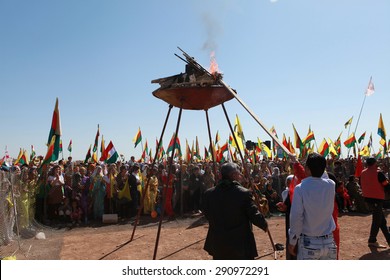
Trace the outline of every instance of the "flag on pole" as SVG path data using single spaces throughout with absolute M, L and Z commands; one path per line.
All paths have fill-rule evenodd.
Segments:
M 220 140 L 220 136 L 218 130 L 217 130 L 215 139 L 215 143 L 216 145 L 219 141 Z
M 98 125 L 97 132 L 95 138 L 95 140 L 93 148 L 93 149 L 94 154 L 97 150 L 98 146 L 98 139 L 100 135 L 99 123 Z
M 71 153 L 72 151 L 72 139 L 71 139 L 68 146 L 67 150 Z
M 329 154 L 329 145 L 326 139 L 324 138 L 318 149 L 318 153 L 325 157 Z
M 235 143 L 234 138 L 231 144 L 234 147 L 241 150 L 244 150 L 244 143 L 245 139 L 240 121 L 238 117 L 238 115 L 237 114 L 235 120 L 234 133 L 235 137 L 238 143 Z
M 358 141 L 359 144 L 364 140 L 366 133 L 365 131 L 359 138 Z
M 374 85 L 372 81 L 372 77 L 371 76 L 366 90 L 365 93 L 366 96 L 372 96 L 370 95 L 374 94 L 375 90 Z
M 104 152 L 105 163 L 109 163 L 108 164 L 112 163 L 116 163 L 116 162 L 119 157 L 119 156 L 112 142 L 113 141 L 110 141 Z
M 88 163 L 88 162 L 91 158 L 92 157 L 91 152 L 91 147 L 92 149 L 91 145 L 92 146 L 91 144 L 87 152 L 84 162 L 84 164 Z
M 52 139 L 48 147 L 48 149 L 45 157 L 42 162 L 42 165 L 47 164 L 48 164 L 53 161 L 54 161 L 59 157 L 56 158 L 54 154 L 56 139 L 57 136 L 54 134 L 53 133 Z M 54 160 L 52 159 L 55 158 Z
M 104 136 L 102 134 L 101 144 L 100 153 L 101 151 L 101 156 L 100 161 L 103 162 L 108 158 L 104 157 L 106 156 L 105 149 L 106 149 L 105 146 Z
M 382 139 L 386 139 L 386 132 L 383 121 L 381 112 L 380 115 L 380 117 L 378 125 L 378 129 L 377 133 Z
M 294 134 L 295 144 L 295 148 L 299 148 L 301 152 L 302 150 L 304 146 L 304 145 L 300 137 L 297 132 L 297 129 L 296 131 L 294 124 L 293 126 Z
M 304 145 L 308 144 L 309 143 L 313 140 L 315 140 L 314 133 L 313 131 L 310 131 L 307 136 L 302 140 L 304 141 L 302 141 Z
M 347 138 L 345 142 L 344 140 L 344 145 L 348 148 L 352 148 L 356 143 L 356 139 L 354 133 L 352 133 L 348 138 L 348 140 Z
M 142 140 L 142 136 L 140 128 L 139 128 L 136 134 L 133 139 L 134 140 L 132 140 L 135 145 L 134 146 L 135 149 L 136 147 Z
M 57 135 L 54 137 L 55 141 L 53 148 L 53 152 L 51 157 L 51 161 L 55 161 L 58 159 L 60 150 L 60 138 L 62 134 L 61 129 L 59 106 L 58 98 L 56 98 L 55 108 L 54 109 L 52 119 L 51 128 L 49 134 L 47 145 L 50 146 L 53 135 Z
M 31 145 L 31 151 L 30 160 L 31 160 L 35 157 L 36 153 L 33 145 Z
M 345 129 L 350 125 L 351 125 L 353 118 L 353 116 L 344 124 L 345 128 Z
M 360 177 L 361 174 L 363 170 L 363 165 L 360 153 L 358 156 L 358 159 L 356 165 L 355 172 L 354 176 L 356 177 Z
M 272 157 L 272 153 L 271 151 L 265 143 L 261 141 L 259 137 L 257 138 L 258 142 L 258 146 L 261 147 L 261 150 L 264 156 L 265 156 L 269 159 L 273 158 Z

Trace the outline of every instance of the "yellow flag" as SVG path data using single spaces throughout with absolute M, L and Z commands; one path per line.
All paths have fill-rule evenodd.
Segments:
M 234 133 L 235 137 L 238 143 L 236 144 L 233 138 L 232 145 L 233 147 L 238 148 L 241 150 L 244 150 L 244 144 L 245 139 L 240 121 L 238 117 L 238 115 L 237 114 L 235 120 Z

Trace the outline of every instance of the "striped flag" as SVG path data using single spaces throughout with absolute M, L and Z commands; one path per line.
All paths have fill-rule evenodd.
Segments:
M 136 147 L 142 140 L 142 134 L 140 128 L 139 128 L 137 132 L 132 141 L 133 141 L 134 145 L 134 148 L 136 148 Z
M 56 139 L 53 147 L 53 152 L 51 156 L 51 161 L 55 161 L 58 159 L 60 150 L 60 136 L 62 135 L 61 128 L 59 105 L 58 98 L 56 98 L 55 108 L 54 109 L 52 119 L 51 128 L 49 134 L 47 145 L 50 146 L 52 139 Z M 57 136 L 53 138 L 54 135 Z
M 68 146 L 67 150 L 71 153 L 72 151 L 72 139 L 71 139 Z
M 345 129 L 350 125 L 351 125 L 353 118 L 353 116 L 344 124 L 345 128 Z
M 386 139 L 386 132 L 383 121 L 381 112 L 380 115 L 380 117 L 378 125 L 378 129 L 377 133 L 382 139 Z

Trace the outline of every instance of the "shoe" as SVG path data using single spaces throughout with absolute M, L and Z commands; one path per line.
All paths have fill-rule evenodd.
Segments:
M 368 242 L 368 246 L 370 247 L 381 248 L 387 248 L 387 246 L 379 244 L 378 242 Z

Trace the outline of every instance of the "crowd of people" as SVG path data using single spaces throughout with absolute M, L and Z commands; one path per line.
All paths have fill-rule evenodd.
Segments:
M 1 183 L 2 215 L 0 223 L 9 224 L 0 228 L 12 227 L 12 219 L 16 220 L 20 229 L 28 229 L 35 222 L 51 226 L 63 225 L 76 226 L 102 222 L 103 214 L 117 214 L 119 221 L 129 221 L 139 213 L 157 218 L 164 210 L 164 217 L 171 219 L 177 216 L 198 214 L 202 212 L 203 194 L 221 181 L 221 164 L 203 161 L 188 163 L 173 160 L 171 166 L 169 160 L 155 164 L 136 162 L 133 156 L 129 162 L 118 161 L 114 164 L 73 162 L 71 158 L 42 166 L 14 166 L 1 171 Z M 245 165 L 240 162 L 236 163 L 243 174 L 240 178 L 240 184 L 259 197 L 261 214 L 267 217 L 281 213 L 278 205 L 285 200 L 287 189 L 294 173 L 293 164 L 289 159 L 280 159 L 268 160 L 264 159 L 254 164 L 248 161 Z M 362 194 L 359 178 L 355 177 L 356 159 L 351 157 L 347 159 L 327 159 L 326 164 L 326 171 L 335 175 L 336 181 L 335 199 L 340 213 L 352 211 L 368 214 L 369 210 Z M 379 167 L 387 177 L 390 171 L 388 158 L 378 161 Z M 17 207 L 17 216 L 12 216 L 14 202 Z M 2 229 L 3 242 L 7 240 Z M 387 207 L 386 200 L 383 206 Z

